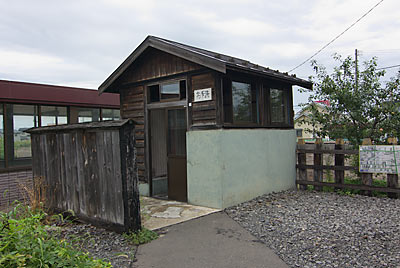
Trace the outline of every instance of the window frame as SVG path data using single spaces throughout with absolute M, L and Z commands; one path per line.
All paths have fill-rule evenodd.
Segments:
M 261 126 L 260 99 L 260 91 L 257 84 L 254 80 L 242 77 L 233 77 L 235 78 L 230 77 L 226 77 L 223 82 L 224 89 L 227 86 L 223 93 L 223 97 L 222 104 L 224 113 L 223 118 L 223 125 L 231 127 L 257 127 Z M 233 90 L 232 92 L 234 82 L 247 84 L 250 85 L 251 99 L 252 99 L 251 103 L 251 107 L 250 114 L 252 121 L 235 121 L 234 116 Z M 253 98 L 255 98 L 255 102 L 254 106 L 256 111 L 253 111 Z M 231 102 L 227 105 L 225 104 L 228 99 Z M 227 92 L 229 95 L 227 99 L 225 97 Z M 227 114 L 230 118 L 226 118 Z M 229 111 L 226 110 L 229 106 Z M 229 121 L 226 120 L 229 119 Z
M 282 81 L 240 73 L 240 72 L 231 71 L 227 74 L 221 76 L 221 83 L 222 91 L 221 89 L 222 99 L 220 103 L 222 112 L 221 115 L 222 126 L 225 128 L 273 128 L 292 129 L 294 128 L 293 95 L 293 89 L 291 84 Z M 251 84 L 257 97 L 256 104 L 257 111 L 254 116 L 256 116 L 256 123 L 252 122 L 235 122 L 233 119 L 233 110 L 232 81 Z M 283 90 L 285 103 L 285 122 L 271 122 L 272 110 L 270 94 L 270 88 Z
M 68 106 L 56 105 L 45 105 L 41 104 L 39 105 L 38 106 L 38 115 L 39 119 L 38 119 L 40 123 L 39 126 L 42 127 L 43 127 L 42 122 L 43 111 L 42 110 L 43 107 L 51 107 L 60 108 L 64 108 L 66 109 L 66 113 L 67 123 L 63 124 L 64 123 L 59 123 L 59 121 L 60 117 L 64 117 L 65 116 L 56 115 L 55 118 L 55 124 L 54 126 L 69 124 L 69 117 Z
M 1 114 L 3 117 L 2 127 L 3 129 L 3 137 L 4 157 L 4 161 L 2 160 L 4 164 L 0 165 L 0 173 L 6 172 L 28 170 L 32 170 L 32 156 L 26 157 L 14 158 L 14 153 L 10 153 L 10 150 L 14 150 L 14 147 L 9 145 L 9 132 L 7 120 L 14 120 L 14 117 L 9 118 L 8 105 L 24 105 L 33 106 L 35 111 L 36 121 L 37 127 L 42 127 L 42 107 L 65 107 L 67 114 L 67 124 L 71 124 L 71 107 L 80 108 L 93 108 L 100 109 L 100 115 L 99 120 L 101 120 L 101 109 L 121 110 L 116 108 L 92 107 L 81 106 L 65 105 L 40 104 L 36 103 L 14 102 L 0 101 L 0 111 L 2 110 Z M 12 135 L 14 135 L 14 130 L 12 130 Z M 56 125 L 60 125 L 58 121 Z
M 291 86 L 285 84 L 273 82 L 265 82 L 262 87 L 264 94 L 264 98 L 266 105 L 266 109 L 265 109 L 267 113 L 266 120 L 264 120 L 265 125 L 269 127 L 294 127 L 293 122 L 293 106 L 292 93 Z M 283 97 L 285 109 L 285 117 L 283 122 L 272 122 L 272 101 L 270 93 L 272 89 L 281 90 L 283 93 Z
M 173 102 L 185 100 L 187 99 L 187 87 L 188 87 L 187 83 L 187 79 L 181 79 L 183 78 L 179 79 L 173 79 L 161 82 L 157 82 L 148 84 L 146 86 L 147 104 L 151 104 L 169 102 Z M 162 94 L 161 92 L 162 86 L 172 84 L 174 84 L 177 83 L 179 88 L 179 95 L 178 97 L 170 98 L 161 98 Z M 158 86 L 159 95 L 158 99 L 160 99 L 157 101 L 151 101 L 150 96 L 151 96 L 150 89 L 150 88 L 154 86 Z M 183 81 L 185 84 L 185 88 L 181 88 L 181 85 Z M 185 95 L 184 97 L 182 93 L 186 94 Z
M 19 105 L 32 106 L 34 111 L 33 118 L 34 116 L 34 127 L 40 127 L 41 123 L 41 118 L 40 105 L 38 104 L 25 103 L 13 102 L 3 102 L 3 112 L 4 134 L 4 160 L 5 164 L 4 167 L 1 167 L 0 170 L 5 170 L 9 171 L 18 170 L 27 170 L 28 168 L 32 168 L 32 155 L 28 157 L 15 157 L 15 151 L 14 129 L 10 130 L 12 131 L 10 134 L 8 127 L 8 120 L 12 120 L 14 120 L 14 112 L 12 118 L 10 119 L 8 115 L 9 104 L 10 106 Z M 13 137 L 10 142 L 9 135 L 12 135 Z M 9 143 L 12 142 L 12 144 Z

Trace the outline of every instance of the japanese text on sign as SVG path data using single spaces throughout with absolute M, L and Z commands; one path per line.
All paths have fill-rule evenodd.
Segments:
M 388 145 L 370 145 L 366 146 L 360 146 L 359 151 L 359 171 L 367 173 L 381 173 L 398 174 L 400 171 L 400 146 Z
M 210 88 L 204 88 L 206 89 L 202 89 L 194 90 L 194 102 L 196 102 L 207 101 L 212 100 L 212 89 Z

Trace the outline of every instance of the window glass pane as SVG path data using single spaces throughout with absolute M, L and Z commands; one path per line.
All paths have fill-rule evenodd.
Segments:
M 7 154 L 9 166 L 25 166 L 31 164 L 31 144 L 30 135 L 24 132 L 26 129 L 39 126 L 38 125 L 37 106 L 31 105 L 7 104 L 6 107 L 5 125 L 7 130 L 6 134 L 7 138 L 7 144 L 5 145 L 7 148 Z
M 180 89 L 179 84 L 179 82 L 175 82 L 177 83 L 167 84 L 161 85 L 161 99 L 168 99 L 175 98 L 179 98 Z
M 120 118 L 120 113 L 119 109 L 102 109 L 102 121 L 111 120 L 119 120 Z
M 225 78 L 223 80 L 223 104 L 224 118 L 224 122 L 229 123 L 233 123 L 232 106 L 232 97 L 231 82 L 229 79 Z
M 148 87 L 149 98 L 149 102 L 159 102 L 160 100 L 160 86 L 158 85 L 153 85 Z
M 100 119 L 100 109 L 98 108 L 77 108 L 78 112 L 78 122 L 81 123 L 86 122 L 99 121 Z
M 175 155 L 186 155 L 186 118 L 184 109 L 177 109 L 175 110 L 168 110 L 168 154 Z
M 270 89 L 270 95 L 271 115 L 271 122 L 274 123 L 285 123 L 287 118 L 286 113 L 286 104 L 284 91 L 280 89 Z
M 50 126 L 54 125 L 67 124 L 67 109 L 66 107 L 48 106 L 41 106 L 41 126 Z
M 252 122 L 252 102 L 251 85 L 246 83 L 236 82 L 232 82 L 232 90 L 233 112 L 233 122 Z
M 3 104 L 0 104 L 0 167 L 4 167 L 4 160 L 5 162 L 4 153 L 4 117 Z
M 186 99 L 186 81 L 184 80 L 182 80 L 178 83 L 180 83 L 180 99 Z

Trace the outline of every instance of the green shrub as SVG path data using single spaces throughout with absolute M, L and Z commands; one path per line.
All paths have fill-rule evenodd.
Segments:
M 136 245 L 144 244 L 152 241 L 158 238 L 158 234 L 155 232 L 142 227 L 141 231 L 135 232 L 126 233 L 125 232 L 124 237 L 132 243 Z
M 14 209 L 7 213 L 0 212 L 0 267 L 43 267 L 47 268 L 54 267 L 110 267 L 112 265 L 101 260 L 95 260 L 84 253 L 75 250 L 69 243 L 64 240 L 58 240 L 47 232 L 45 226 L 41 222 L 46 215 L 42 210 L 33 210 L 29 207 L 17 205 Z

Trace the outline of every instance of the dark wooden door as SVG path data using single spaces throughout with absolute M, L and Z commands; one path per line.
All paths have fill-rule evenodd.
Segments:
M 187 200 L 187 188 L 186 165 L 186 113 L 185 109 L 169 109 L 167 112 L 168 121 L 167 132 L 167 145 L 168 167 L 168 198 L 174 200 L 186 202 Z

